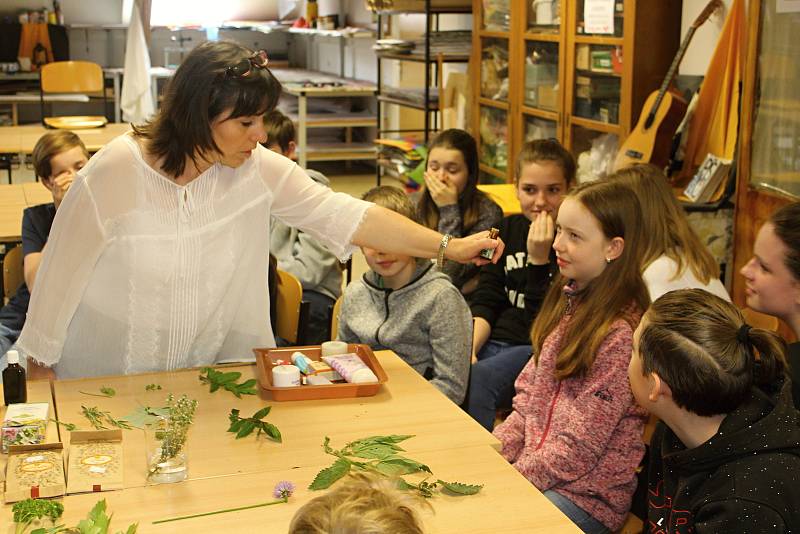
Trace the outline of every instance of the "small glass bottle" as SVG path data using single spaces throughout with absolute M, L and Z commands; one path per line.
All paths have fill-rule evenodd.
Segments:
M 19 365 L 19 353 L 14 349 L 7 351 L 7 358 L 8 364 L 7 368 L 3 370 L 2 374 L 4 401 L 6 405 L 21 403 L 25 403 L 27 399 L 26 373 L 24 368 Z

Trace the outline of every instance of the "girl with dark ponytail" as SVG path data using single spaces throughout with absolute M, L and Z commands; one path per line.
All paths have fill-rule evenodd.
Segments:
M 800 472 L 800 415 L 792 403 L 791 384 L 785 374 L 785 342 L 774 333 L 747 325 L 737 307 L 699 288 L 669 292 L 654 302 L 642 319 L 634 335 L 629 377 L 634 396 L 643 407 L 661 419 L 652 439 L 648 476 L 648 523 L 660 525 L 661 532 L 795 532 L 800 530 L 800 517 L 795 510 L 800 499 L 800 486 L 795 481 L 796 473 Z

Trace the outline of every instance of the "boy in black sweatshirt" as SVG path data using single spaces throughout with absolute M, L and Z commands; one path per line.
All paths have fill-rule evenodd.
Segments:
M 800 532 L 800 484 L 796 481 L 800 468 L 800 415 L 793 405 L 790 380 L 785 376 L 785 343 L 771 332 L 748 326 L 734 305 L 700 289 L 670 291 L 651 305 L 634 335 L 634 348 L 628 374 L 636 401 L 661 419 L 652 438 L 648 476 L 646 533 L 779 533 Z
M 548 289 L 553 273 L 557 271 L 552 245 L 554 238 L 554 224 L 561 201 L 574 180 L 576 167 L 572 155 L 555 140 L 534 140 L 524 145 L 516 161 L 515 186 L 522 213 L 504 218 L 500 225 L 500 236 L 506 245 L 501 259 L 495 264 L 486 265 L 481 269 L 478 286 L 471 299 L 474 328 L 470 381 L 466 406 L 469 414 L 488 430 L 492 430 L 497 409 L 511 406 L 514 390 L 514 382 L 531 355 L 530 328 Z

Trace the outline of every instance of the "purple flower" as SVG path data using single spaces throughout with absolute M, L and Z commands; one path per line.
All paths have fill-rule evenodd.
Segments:
M 295 487 L 293 483 L 289 481 L 281 481 L 277 483 L 273 491 L 273 496 L 277 499 L 287 499 L 291 496 L 295 489 Z

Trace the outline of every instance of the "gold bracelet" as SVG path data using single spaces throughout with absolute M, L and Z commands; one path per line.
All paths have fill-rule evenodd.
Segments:
M 441 270 L 443 267 L 445 259 L 445 252 L 447 247 L 450 240 L 453 236 L 449 234 L 444 234 L 441 240 L 438 252 L 437 261 L 437 268 Z

